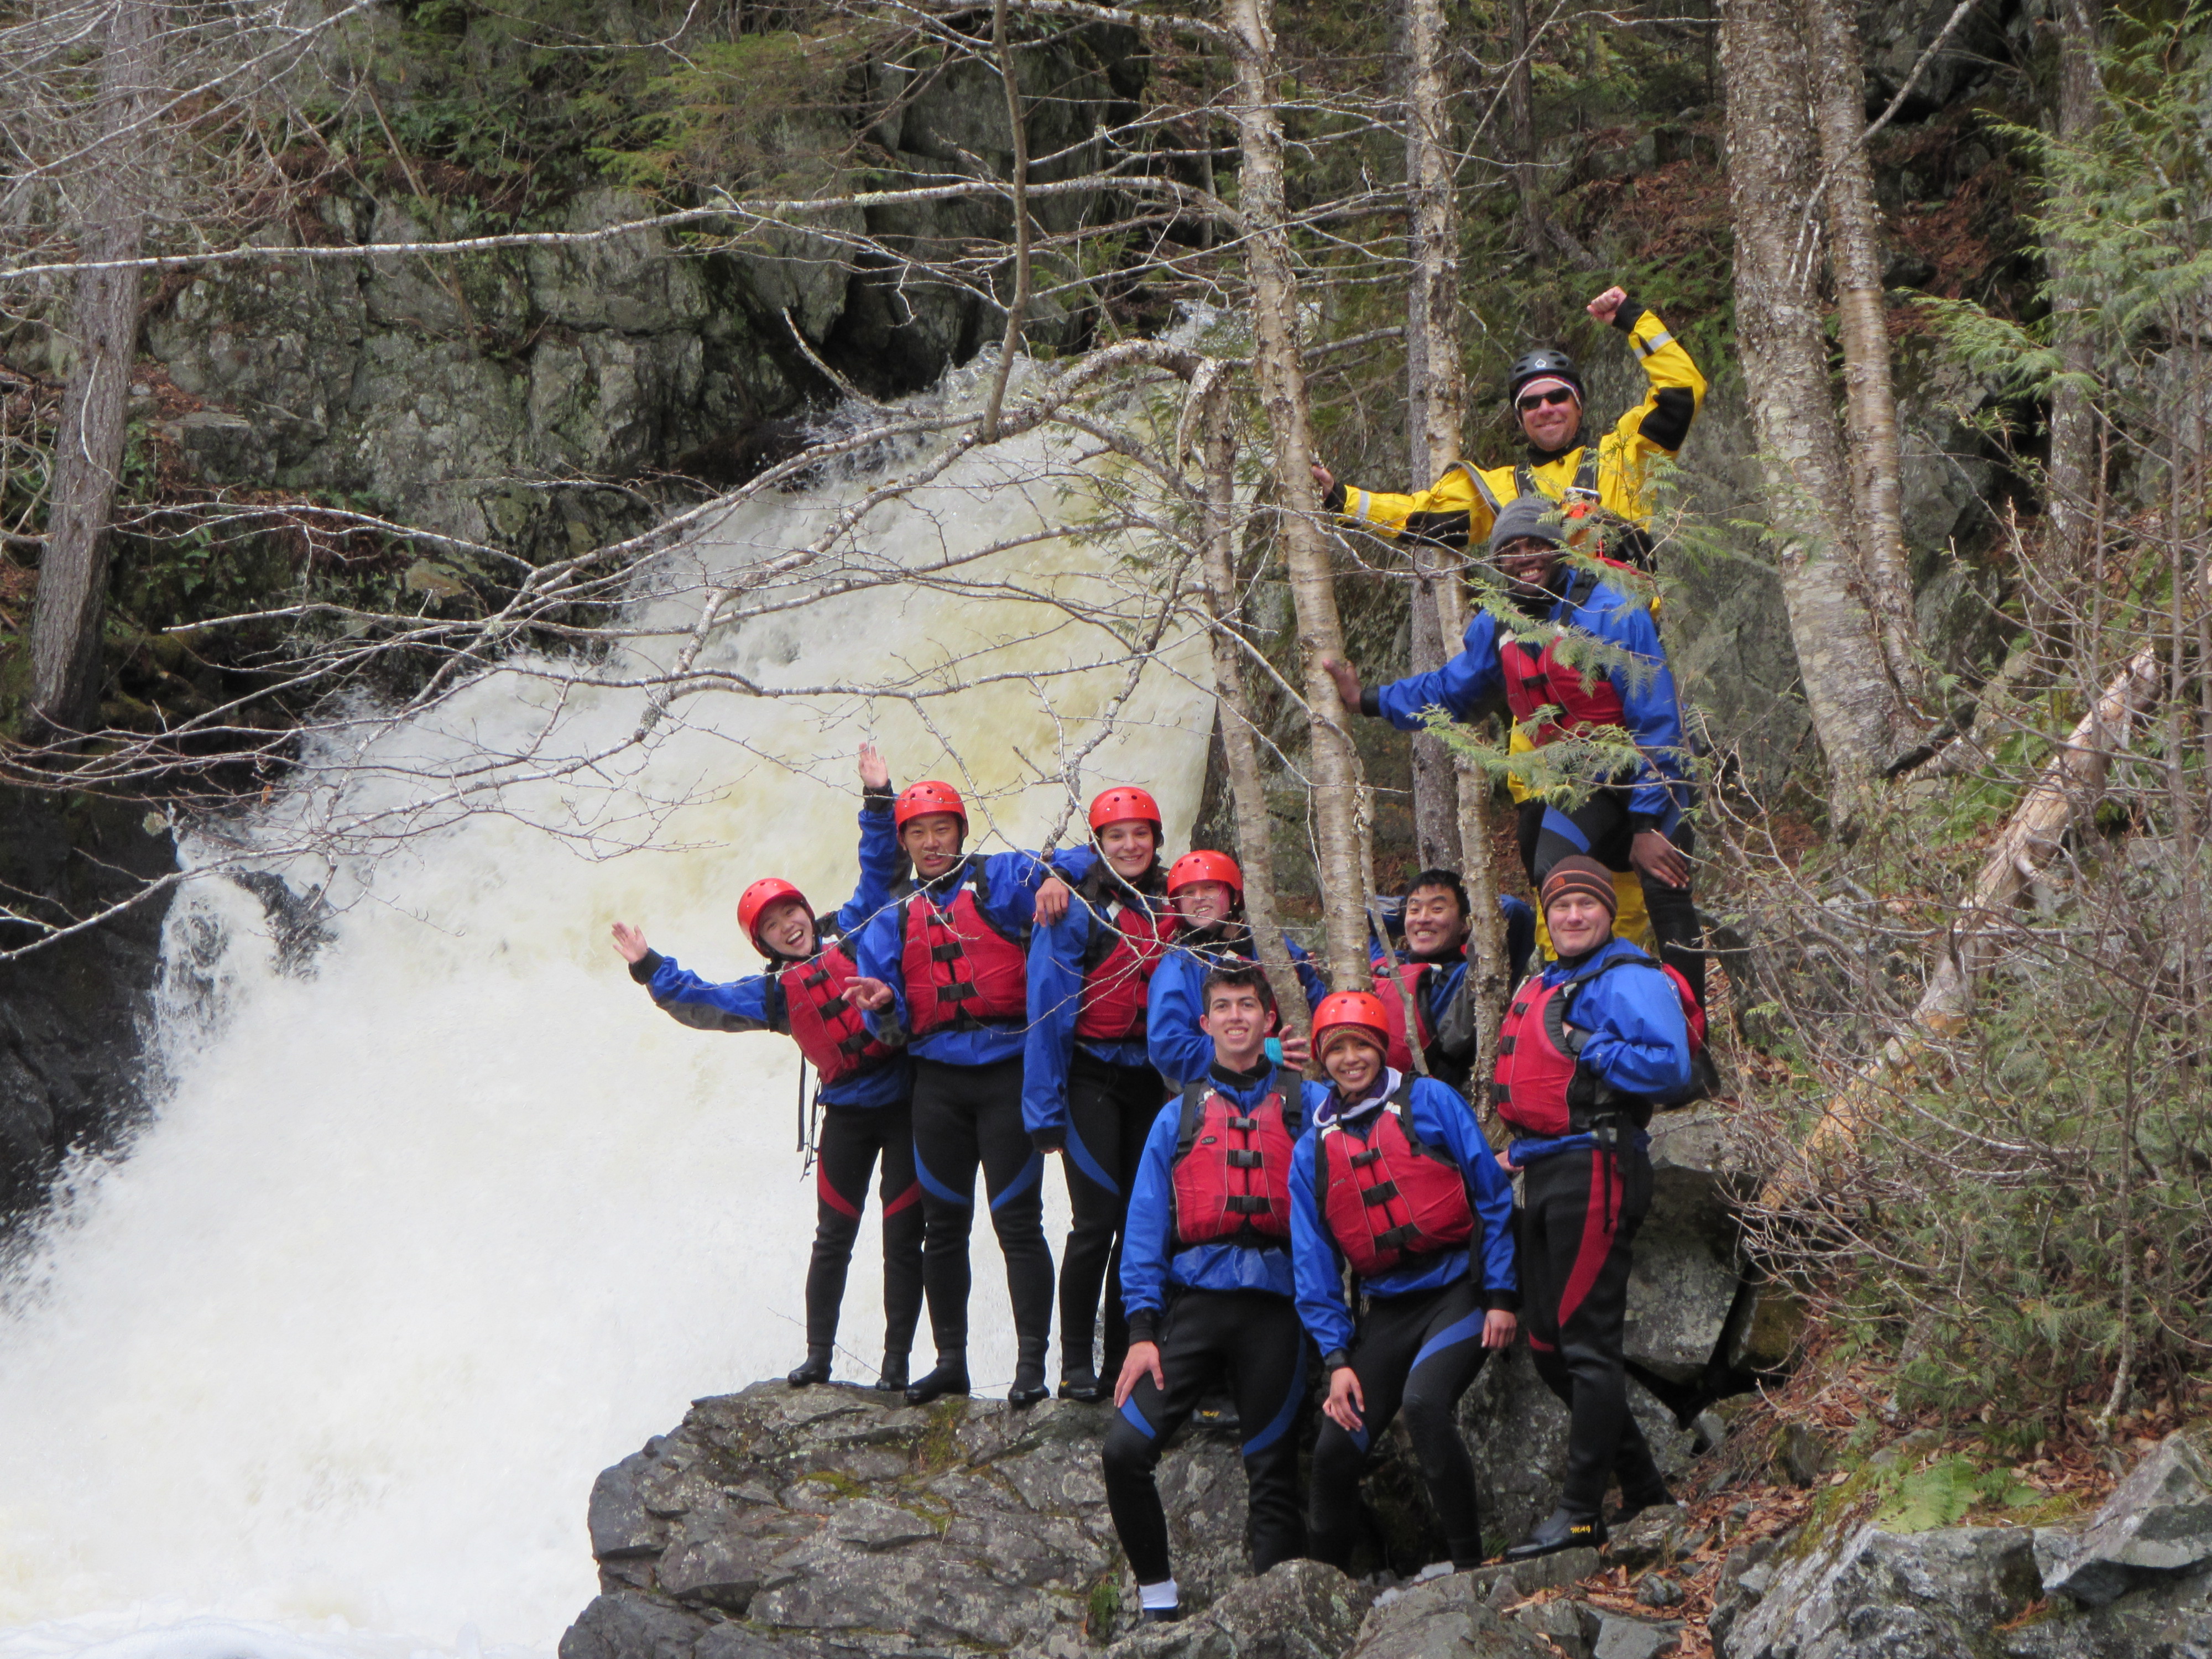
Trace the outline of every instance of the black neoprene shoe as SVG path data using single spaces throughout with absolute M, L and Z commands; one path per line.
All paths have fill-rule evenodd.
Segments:
M 1163 1608 L 1144 1608 L 1140 1610 L 1139 1623 L 1146 1625 L 1172 1623 L 1180 1621 L 1182 1616 L 1182 1611 L 1179 1604 L 1174 1607 Z
M 1564 1508 L 1557 1510 L 1524 1540 L 1506 1551 L 1504 1559 L 1509 1563 L 1531 1559 L 1573 1548 L 1601 1547 L 1607 1540 L 1607 1529 L 1601 1516 L 1576 1516 Z
M 830 1378 L 832 1350 L 827 1346 L 817 1347 L 810 1346 L 805 1361 L 787 1374 L 787 1383 L 795 1388 L 829 1382 Z
M 1048 1398 L 1050 1391 L 1045 1384 L 1043 1359 L 1040 1358 L 1018 1359 L 1015 1376 L 1008 1395 L 1009 1401 L 1017 1407 L 1032 1406 Z
M 1097 1403 L 1107 1399 L 1109 1390 L 1088 1364 L 1079 1364 L 1063 1367 L 1057 1391 L 1058 1398 L 1085 1403 Z
M 904 1396 L 908 1405 L 923 1406 L 945 1395 L 967 1395 L 971 1389 L 963 1356 L 948 1358 L 941 1357 L 932 1372 L 905 1387 Z
M 893 1355 L 886 1353 L 875 1388 L 884 1392 L 903 1391 L 908 1382 L 908 1360 L 906 1355 Z

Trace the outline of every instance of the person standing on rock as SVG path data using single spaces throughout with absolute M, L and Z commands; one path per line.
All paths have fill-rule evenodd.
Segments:
M 914 1162 L 910 1101 L 913 1077 L 903 1052 L 872 1036 L 848 998 L 857 969 L 848 948 L 849 939 L 888 902 L 900 869 L 888 769 L 872 744 L 861 745 L 860 879 L 851 897 L 825 924 L 797 886 L 772 877 L 749 884 L 737 904 L 739 927 L 769 965 L 768 971 L 727 982 L 711 982 L 652 950 L 641 929 L 619 921 L 611 927 L 615 947 L 662 1011 L 694 1029 L 730 1032 L 771 1030 L 792 1036 L 817 1073 L 821 1121 L 817 1153 L 817 1224 L 805 1287 L 807 1358 L 787 1379 L 794 1387 L 829 1382 L 842 1300 L 871 1176 L 880 1159 L 885 1331 L 878 1389 L 902 1389 L 908 1381 L 909 1350 L 922 1302 L 922 1218 Z
M 1089 820 L 1097 860 L 1080 879 L 1067 913 L 1058 924 L 1036 928 L 1030 945 L 1028 994 L 1030 1018 L 1024 1062 L 1023 1117 L 1035 1147 L 1046 1154 L 1062 1153 L 1073 1218 L 1060 1271 L 1060 1397 L 1092 1403 L 1104 1399 L 1109 1388 L 1093 1365 L 1093 1334 L 1103 1289 L 1103 1376 L 1117 1373 L 1128 1343 L 1118 1279 L 1129 1183 L 1165 1089 L 1147 1058 L 1146 1036 L 1149 982 L 1177 925 L 1158 855 L 1163 824 L 1157 801 L 1145 790 L 1120 786 L 1101 793 L 1090 805 Z
M 1214 967 L 1257 961 L 1257 950 L 1244 915 L 1241 867 L 1225 853 L 1195 849 L 1175 861 L 1165 886 L 1180 926 L 1149 983 L 1146 1044 L 1151 1062 L 1172 1091 L 1207 1075 L 1212 1061 L 1212 1042 L 1203 1030 L 1201 989 L 1206 976 Z M 1294 940 L 1285 944 L 1310 1006 L 1321 1000 L 1326 988 L 1305 952 Z M 1304 1065 L 1306 1052 L 1299 1038 L 1278 1039 L 1281 1057 L 1294 1066 Z
M 1484 1557 L 1472 1461 L 1456 1425 L 1456 1406 L 1488 1354 L 1512 1342 L 1520 1297 L 1515 1261 L 1511 1191 L 1465 1101 L 1436 1080 L 1407 1077 L 1384 1063 L 1390 1035 L 1384 1007 L 1372 994 L 1352 991 L 1327 997 L 1315 1016 L 1312 1043 L 1330 1082 L 1306 1085 L 1310 1127 L 1297 1145 L 1291 1174 L 1291 1239 L 1298 1311 L 1329 1378 L 1322 1426 L 1313 1452 L 1309 1526 L 1313 1557 L 1345 1569 L 1359 1539 L 1361 1472 L 1376 1442 L 1401 1410 L 1454 1568 L 1477 1565 Z M 1346 1298 L 1346 1268 L 1351 1269 L 1353 1301 Z
M 1649 570 L 1652 566 L 1650 477 L 1655 465 L 1680 451 L 1702 404 L 1707 384 L 1692 358 L 1656 315 L 1615 285 L 1588 303 L 1589 314 L 1626 336 L 1647 376 L 1647 397 L 1592 445 L 1585 431 L 1585 388 L 1580 368 L 1566 353 L 1548 346 L 1527 352 L 1511 365 L 1506 396 L 1527 446 L 1513 465 L 1482 470 L 1463 460 L 1445 470 L 1431 489 L 1401 495 L 1342 485 L 1324 466 L 1312 468 L 1326 507 L 1352 526 L 1389 538 L 1425 542 L 1461 554 L 1492 538 L 1498 512 L 1515 500 L 1540 501 L 1579 522 L 1595 523 L 1599 534 L 1577 541 L 1585 553 Z M 1644 937 L 1645 894 L 1627 865 L 1607 861 L 1616 871 L 1624 933 Z M 1519 779 L 1508 779 L 1514 799 L 1526 808 L 1534 794 Z M 1530 734 L 1516 728 L 1510 742 L 1515 753 L 1535 747 Z
M 963 854 L 969 821 L 959 792 L 944 781 L 922 781 L 898 794 L 893 812 L 899 847 L 913 866 L 912 880 L 860 933 L 851 998 L 878 1041 L 908 1048 L 915 1070 L 913 1117 L 915 1165 L 924 1215 L 923 1275 L 938 1354 L 933 1370 L 904 1391 L 912 1404 L 969 1392 L 967 1307 L 971 1282 L 968 1253 L 978 1167 L 1006 1269 L 1017 1338 L 1017 1371 L 1009 1398 L 1024 1406 L 1045 1398 L 1044 1364 L 1053 1309 L 1053 1265 L 1042 1231 L 1042 1162 L 1022 1121 L 1022 1064 L 1027 1024 L 1028 941 L 1033 921 L 1056 922 L 1065 912 L 1067 891 L 1035 853 Z
M 1296 1308 L 1290 1244 L 1289 1171 L 1304 1110 L 1300 1081 L 1267 1056 L 1278 1012 L 1267 978 L 1255 963 L 1233 961 L 1211 969 L 1202 982 L 1209 1066 L 1152 1120 L 1133 1184 L 1121 1269 L 1131 1340 L 1112 1396 L 1121 1414 L 1110 1421 L 1101 1456 L 1109 1510 L 1139 1586 L 1144 1623 L 1175 1620 L 1181 1611 L 1155 1472 L 1164 1444 L 1208 1392 L 1225 1383 L 1235 1392 L 1249 1490 L 1248 1537 L 1255 1575 L 1304 1552 L 1297 1487 L 1297 1419 L 1307 1394 L 1306 1348 Z
M 1567 1468 L 1558 1509 L 1507 1557 L 1516 1560 L 1606 1541 L 1601 1504 L 1609 1477 L 1618 1476 L 1624 1501 L 1613 1525 L 1647 1507 L 1674 1502 L 1626 1402 L 1624 1319 L 1633 1240 L 1651 1201 L 1651 1172 L 1645 1128 L 1655 1104 L 1680 1097 L 1691 1085 L 1702 1018 L 1686 984 L 1632 944 L 1613 936 L 1614 888 L 1605 866 L 1576 855 L 1553 866 L 1540 895 L 1559 957 L 1516 994 L 1502 1028 L 1492 1098 L 1498 1115 L 1517 1137 L 1497 1160 L 1505 1171 L 1525 1171 L 1522 1260 L 1530 1346 L 1539 1376 L 1571 1411 Z
M 1524 868 L 1537 890 L 1560 858 L 1582 854 L 1638 878 L 1662 957 L 1690 982 L 1702 1006 L 1705 971 L 1702 937 L 1692 890 L 1689 759 L 1680 704 L 1665 649 L 1648 607 L 1568 559 L 1557 513 L 1540 497 L 1522 496 L 1498 511 L 1489 548 L 1525 624 L 1510 626 L 1488 610 L 1478 611 L 1467 628 L 1462 652 L 1443 667 L 1373 689 L 1364 689 L 1357 670 L 1339 659 L 1323 661 L 1346 706 L 1409 731 L 1424 729 L 1425 711 L 1435 707 L 1464 720 L 1502 692 L 1519 729 L 1538 750 L 1561 742 L 1605 740 L 1632 744 L 1636 760 L 1589 789 L 1578 805 L 1530 798 L 1520 806 L 1518 836 Z
M 1394 965 L 1377 938 L 1372 951 L 1375 993 L 1385 1007 L 1392 1038 L 1385 1061 L 1403 1074 L 1415 1072 L 1412 1040 L 1419 1041 L 1428 1074 L 1465 1096 L 1471 1076 L 1478 1038 L 1471 1016 L 1473 1000 L 1466 992 L 1471 902 L 1456 872 L 1439 868 L 1422 871 L 1413 878 L 1397 905 L 1401 939 Z M 1525 900 L 1501 894 L 1510 977 L 1515 982 L 1525 973 L 1534 943 L 1534 915 Z

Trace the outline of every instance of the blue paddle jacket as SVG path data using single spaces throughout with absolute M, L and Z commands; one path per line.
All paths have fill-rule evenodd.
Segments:
M 1692 1069 L 1687 1020 L 1674 982 L 1646 952 L 1631 941 L 1614 938 L 1580 958 L 1558 960 L 1546 964 L 1536 983 L 1544 986 L 1577 984 L 1566 1017 L 1571 1026 L 1590 1034 L 1577 1059 L 1601 1080 L 1627 1094 L 1655 1097 L 1676 1094 L 1690 1084 Z M 1507 1154 L 1518 1165 L 1593 1144 L 1587 1133 L 1515 1141 Z M 1641 965 L 1601 972 L 1607 962 L 1627 960 Z
M 1148 1134 L 1133 1185 L 1123 1235 L 1121 1275 L 1123 1297 L 1131 1341 L 1154 1341 L 1170 1286 L 1214 1291 L 1260 1291 L 1291 1298 L 1296 1285 L 1288 1248 L 1213 1242 L 1180 1250 L 1174 1249 L 1173 1163 L 1179 1133 L 1182 1103 L 1179 1097 L 1162 1109 Z M 1208 1064 L 1209 1085 L 1247 1109 L 1256 1108 L 1273 1088 L 1282 1089 L 1289 1104 L 1302 1085 L 1297 1075 L 1266 1065 L 1257 1075 L 1231 1073 Z
M 1479 1273 L 1486 1308 L 1519 1308 L 1511 1187 L 1464 1100 L 1443 1084 L 1416 1078 L 1409 1098 L 1413 1133 L 1428 1146 L 1445 1151 L 1462 1170 L 1479 1231 L 1469 1244 L 1356 1283 L 1357 1291 L 1370 1297 L 1396 1296 L 1449 1285 L 1472 1272 Z M 1341 1123 L 1343 1133 L 1365 1144 L 1385 1101 L 1401 1085 L 1401 1074 L 1387 1067 L 1373 1090 L 1358 1104 L 1345 1109 L 1332 1085 L 1305 1083 L 1307 1126 L 1296 1147 L 1291 1174 L 1292 1249 L 1297 1305 L 1302 1322 L 1331 1365 L 1352 1347 L 1357 1326 L 1344 1289 L 1345 1262 L 1322 1218 L 1316 1187 L 1318 1136 L 1330 1123 Z
M 1066 1086 L 1073 1056 L 1078 1048 L 1101 1061 L 1135 1068 L 1148 1065 L 1147 1042 L 1143 1036 L 1119 1041 L 1078 1038 L 1075 1030 L 1080 1011 L 1084 957 L 1096 930 L 1110 926 L 1078 891 L 1060 922 L 1035 928 L 1030 946 L 1028 993 L 1030 1025 L 1024 1051 L 1023 1107 L 1025 1127 L 1031 1133 L 1065 1134 L 1069 1126 Z M 1073 887 L 1088 868 L 1065 856 L 1055 860 L 1055 868 Z M 1147 902 L 1164 910 L 1168 903 L 1164 896 L 1152 896 Z
M 1631 787 L 1629 811 L 1637 827 L 1671 830 L 1686 803 L 1686 738 L 1677 690 L 1655 620 L 1645 605 L 1580 570 L 1564 566 L 1557 578 L 1565 592 L 1552 600 L 1546 619 L 1556 628 L 1584 632 L 1642 660 L 1603 671 L 1622 703 L 1624 727 L 1644 755 Z M 1366 690 L 1362 698 L 1363 712 L 1381 716 L 1404 731 L 1425 729 L 1424 710 L 1435 706 L 1463 720 L 1504 690 L 1500 659 L 1500 622 L 1488 611 L 1478 611 L 1465 629 L 1462 651 L 1442 667 Z
M 699 1030 L 738 1033 L 763 1030 L 788 1033 L 784 996 L 771 970 L 727 981 L 711 981 L 680 966 L 674 958 L 651 952 L 629 968 L 633 980 L 647 986 L 657 1006 L 683 1024 Z M 860 814 L 860 880 L 852 896 L 834 915 L 835 927 L 848 938 L 868 924 L 887 902 L 902 865 L 889 793 L 867 794 Z M 818 1097 L 824 1104 L 876 1108 L 905 1100 L 911 1091 L 911 1068 L 902 1057 L 822 1090 Z

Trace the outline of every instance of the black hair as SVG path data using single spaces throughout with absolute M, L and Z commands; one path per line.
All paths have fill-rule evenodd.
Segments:
M 1406 884 L 1403 896 L 1409 897 L 1415 892 L 1425 888 L 1440 888 L 1450 891 L 1455 898 L 1462 921 L 1472 920 L 1472 902 L 1460 874 L 1449 869 L 1435 867 L 1420 871 Z
M 1278 1012 L 1273 986 L 1262 967 L 1255 961 L 1232 961 L 1220 963 L 1211 968 L 1201 984 L 1201 1012 L 1210 1009 L 1212 993 L 1217 988 L 1253 988 L 1259 993 L 1264 1008 L 1271 1013 Z

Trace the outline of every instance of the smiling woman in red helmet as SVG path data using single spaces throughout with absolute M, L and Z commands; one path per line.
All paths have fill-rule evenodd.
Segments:
M 1305 1085 L 1308 1130 L 1296 1146 L 1290 1175 L 1291 1238 L 1298 1313 L 1329 1376 L 1324 1424 L 1312 1455 L 1309 1515 L 1310 1555 L 1346 1568 L 1361 1533 L 1358 1480 L 1375 1441 L 1401 1413 L 1455 1568 L 1475 1565 L 1483 1557 L 1473 1467 L 1456 1423 L 1456 1406 L 1490 1351 L 1511 1343 L 1518 1304 L 1511 1185 L 1495 1163 L 1480 1126 L 1458 1094 L 1431 1079 L 1407 1077 L 1385 1064 L 1392 1034 L 1383 1001 L 1369 992 L 1344 992 L 1327 998 L 1315 1014 L 1312 1042 L 1329 1083 Z
M 1042 1161 L 1022 1121 L 1022 1060 L 1027 1024 L 1027 942 L 1033 921 L 1059 920 L 1066 890 L 1035 853 L 963 854 L 968 813 L 957 789 L 940 781 L 923 781 L 903 791 L 893 806 L 900 848 L 912 863 L 912 880 L 861 933 L 856 955 L 860 972 L 851 994 L 878 1039 L 907 1046 L 915 1066 L 914 1138 L 925 1226 L 923 1274 L 938 1353 L 934 1368 L 905 1391 L 915 1405 L 970 1389 L 966 1360 L 969 1248 L 979 1168 L 1006 1270 L 1017 1335 L 1018 1365 L 1010 1399 L 1020 1405 L 1042 1400 L 1054 1289 L 1052 1261 L 1042 1233 Z
M 850 899 L 823 923 L 798 887 L 777 878 L 757 880 L 743 891 L 737 908 L 740 929 L 770 964 L 768 971 L 727 982 L 711 982 L 652 950 L 641 930 L 623 921 L 612 925 L 616 948 L 663 1012 L 694 1029 L 729 1032 L 773 1030 L 792 1036 L 818 1074 L 817 1226 L 805 1285 L 807 1359 L 788 1376 L 793 1386 L 829 1382 L 842 1297 L 872 1171 L 881 1161 L 885 1330 L 879 1389 L 903 1389 L 921 1300 L 922 1218 L 914 1162 L 910 1103 L 912 1073 L 901 1050 L 874 1039 L 846 996 L 857 971 L 845 941 L 888 902 L 901 863 L 894 828 L 888 769 L 872 744 L 861 749 L 860 880 Z
M 1203 981 L 1212 967 L 1258 959 L 1243 908 L 1243 878 L 1235 860 L 1218 851 L 1194 850 L 1176 860 L 1167 874 L 1166 890 L 1178 919 L 1178 930 L 1150 981 L 1146 1044 L 1151 1062 L 1173 1091 L 1206 1076 L 1212 1063 L 1212 1042 L 1201 1027 Z M 1301 945 L 1285 941 L 1310 1004 L 1318 1003 L 1326 988 Z M 1301 1066 L 1306 1056 L 1298 1039 L 1285 1036 L 1274 1058 Z
M 1060 922 L 1035 931 L 1029 953 L 1030 1026 L 1024 1058 L 1023 1104 L 1025 1125 L 1040 1152 L 1062 1152 L 1073 1216 L 1060 1271 L 1060 1397 L 1091 1401 L 1103 1400 L 1128 1344 L 1117 1279 L 1129 1181 L 1166 1091 L 1146 1055 L 1148 984 L 1177 924 L 1158 856 L 1162 836 L 1161 811 L 1148 791 L 1116 786 L 1092 800 L 1088 817 L 1097 860 L 1076 887 L 1074 900 Z M 1103 1286 L 1105 1293 L 1104 1364 L 1093 1369 L 1093 1331 Z

